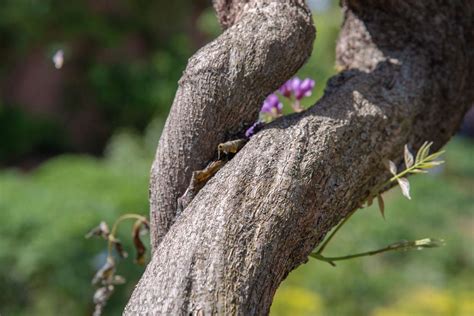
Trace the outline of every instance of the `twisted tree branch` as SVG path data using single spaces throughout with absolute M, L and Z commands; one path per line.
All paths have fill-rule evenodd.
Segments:
M 257 119 L 260 107 L 265 97 L 293 75 L 302 65 L 310 55 L 315 34 L 310 12 L 301 1 L 289 0 L 283 1 L 251 1 L 242 8 L 237 21 L 218 38 L 200 50 L 190 59 L 187 67 L 180 81 L 173 105 L 161 137 L 151 172 L 150 194 L 151 214 L 152 246 L 156 247 L 175 220 L 178 199 L 185 191 L 190 181 L 192 172 L 203 168 L 216 154 L 216 145 L 240 134 Z
M 369 191 L 389 177 L 382 162 L 385 158 L 400 162 L 403 145 L 409 143 L 416 148 L 425 140 L 434 140 L 434 149 L 441 147 L 457 129 L 461 119 L 474 97 L 474 58 L 473 6 L 470 1 L 385 1 L 356 0 L 344 2 L 345 20 L 338 43 L 337 58 L 339 65 L 346 70 L 329 81 L 324 97 L 308 111 L 277 120 L 251 139 L 243 149 L 212 178 L 177 219 L 156 249 L 153 257 L 126 308 L 125 314 L 144 314 L 201 315 L 220 314 L 259 315 L 268 313 L 275 290 L 290 271 L 307 260 L 308 255 L 332 227 L 365 199 Z M 199 138 L 190 143 L 205 142 Z

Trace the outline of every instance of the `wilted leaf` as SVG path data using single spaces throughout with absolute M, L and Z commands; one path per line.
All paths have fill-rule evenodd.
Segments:
M 142 236 L 148 234 L 150 230 L 150 227 L 148 222 L 145 218 L 144 220 L 143 218 L 142 223 L 140 230 L 140 236 Z
M 102 221 L 101 221 L 99 225 L 88 232 L 85 236 L 85 238 L 90 238 L 93 236 L 103 237 L 104 239 L 108 239 L 108 238 L 110 231 L 108 226 L 106 222 Z
M 373 198 L 374 198 L 372 194 L 370 194 L 367 199 L 367 206 L 370 207 L 373 203 Z
M 405 145 L 404 148 L 404 159 L 406 167 L 406 168 L 410 168 L 414 163 L 414 159 L 412 154 L 409 150 L 407 145 Z
M 94 304 L 98 304 L 105 305 L 106 301 L 110 298 L 111 294 L 113 293 L 114 287 L 113 285 L 106 285 L 108 286 L 101 287 L 96 290 L 94 294 L 93 299 Z
M 115 272 L 115 262 L 112 257 L 107 257 L 107 261 L 106 262 L 96 273 L 92 280 L 92 284 L 97 285 L 100 281 L 104 284 L 110 284 L 110 282 Z
M 98 316 L 102 315 L 102 312 L 104 307 L 112 294 L 114 290 L 114 286 L 112 285 L 106 285 L 108 286 L 101 287 L 96 290 L 93 297 L 93 301 L 95 305 L 95 309 L 93 313 L 93 316 Z
M 124 284 L 126 283 L 126 279 L 122 276 L 118 275 L 114 275 L 112 279 L 111 284 L 116 285 Z
M 411 199 L 410 192 L 410 185 L 408 179 L 404 178 L 398 178 L 397 180 L 399 184 L 402 191 L 402 193 L 406 198 Z
M 378 196 L 377 194 L 377 198 L 379 209 L 383 218 L 385 219 L 384 212 L 384 201 L 381 195 L 379 194 Z
M 126 258 L 128 257 L 128 253 L 124 250 L 123 246 L 119 239 L 117 239 L 114 237 L 113 236 L 110 240 L 113 244 L 118 254 L 121 258 Z
M 135 263 L 139 264 L 140 265 L 144 265 L 145 261 L 145 257 L 146 249 L 143 243 L 140 238 L 140 232 L 143 225 L 147 225 L 146 221 L 141 220 L 137 220 L 134 224 L 132 230 L 133 243 L 135 247 L 136 251 Z
M 394 162 L 390 160 L 388 160 L 388 168 L 390 172 L 394 175 L 398 174 L 397 173 L 397 168 Z

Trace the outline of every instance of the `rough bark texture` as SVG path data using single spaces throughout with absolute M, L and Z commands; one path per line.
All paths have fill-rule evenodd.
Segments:
M 310 55 L 315 34 L 310 12 L 300 1 L 290 0 L 282 1 L 251 1 L 242 7 L 238 20 L 218 38 L 200 50 L 190 59 L 187 67 L 180 81 L 173 105 L 160 140 L 151 174 L 150 191 L 152 246 L 156 247 L 175 220 L 178 198 L 183 195 L 189 183 L 193 171 L 203 169 L 216 154 L 217 145 L 240 134 L 257 119 L 260 107 L 265 97 L 293 75 L 302 65 Z
M 182 315 L 191 314 L 204 315 L 219 314 L 260 315 L 268 313 L 276 289 L 289 272 L 306 261 L 310 252 L 333 226 L 365 199 L 370 189 L 390 177 L 382 163 L 385 158 L 400 163 L 404 144 L 418 148 L 424 140 L 434 140 L 434 150 L 446 143 L 458 127 L 463 114 L 474 99 L 474 43 L 473 6 L 471 1 L 360 1 L 344 2 L 345 19 L 337 46 L 337 62 L 345 70 L 330 80 L 323 98 L 308 111 L 279 119 L 254 136 L 237 155 L 212 178 L 177 219 L 156 249 L 152 259 L 126 307 L 125 314 Z M 196 89 L 208 89 L 196 83 Z M 206 138 L 206 133 L 195 136 Z M 193 142 L 206 142 L 200 138 Z M 214 49 L 226 50 L 225 46 Z

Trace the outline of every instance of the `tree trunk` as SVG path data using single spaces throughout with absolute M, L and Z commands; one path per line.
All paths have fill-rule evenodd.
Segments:
M 180 84 L 157 154 L 152 173 L 151 197 L 154 250 L 152 259 L 125 309 L 125 314 L 179 315 L 242 314 L 259 315 L 268 313 L 276 289 L 289 272 L 308 260 L 308 255 L 337 223 L 366 199 L 369 191 L 390 177 L 382 162 L 388 158 L 400 164 L 404 143 L 418 148 L 424 140 L 433 140 L 435 150 L 445 144 L 457 129 L 464 113 L 474 99 L 474 9 L 471 1 L 393 1 L 357 0 L 343 2 L 345 19 L 337 46 L 337 62 L 344 71 L 330 80 L 323 98 L 307 111 L 278 119 L 253 137 L 238 154 L 214 176 L 180 215 L 176 217 L 176 199 L 186 188 L 193 170 L 202 169 L 213 156 L 217 144 L 233 133 L 237 133 L 254 120 L 262 99 L 292 75 L 308 56 L 314 34 L 306 7 L 299 1 L 241 1 L 221 0 L 216 3 L 219 18 L 225 26 L 231 25 L 222 36 L 199 52 L 191 60 Z

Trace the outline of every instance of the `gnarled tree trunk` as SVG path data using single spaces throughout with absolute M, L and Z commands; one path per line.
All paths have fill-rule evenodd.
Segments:
M 393 1 L 353 0 L 342 3 L 345 17 L 337 47 L 337 62 L 345 70 L 330 80 L 323 98 L 307 111 L 278 119 L 252 138 L 238 154 L 213 177 L 181 214 L 176 214 L 176 201 L 186 188 L 193 170 L 201 169 L 214 156 L 217 144 L 242 131 L 257 117 L 258 108 L 264 97 L 291 76 L 309 55 L 314 33 L 309 12 L 302 1 L 254 0 L 247 1 L 219 0 L 215 3 L 221 23 L 229 28 L 215 41 L 205 47 L 192 58 L 182 79 L 160 143 L 152 172 L 151 197 L 154 254 L 151 261 L 125 309 L 125 314 L 179 315 L 192 314 L 229 314 L 258 315 L 268 313 L 275 290 L 288 273 L 307 259 L 309 254 L 331 228 L 366 198 L 369 191 L 389 177 L 382 162 L 387 158 L 400 163 L 403 145 L 407 143 L 417 149 L 424 140 L 433 140 L 435 150 L 445 144 L 456 130 L 474 95 L 474 9 L 471 1 Z

